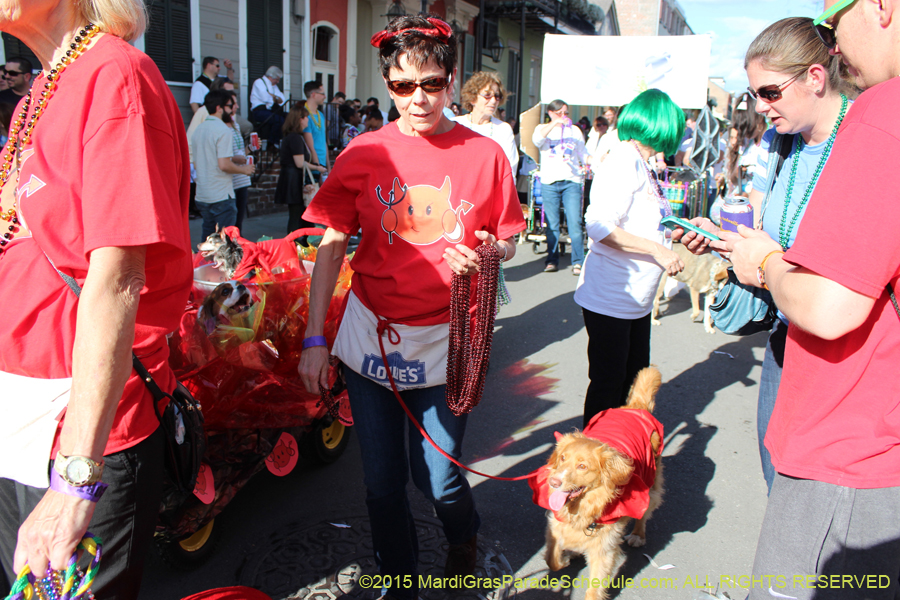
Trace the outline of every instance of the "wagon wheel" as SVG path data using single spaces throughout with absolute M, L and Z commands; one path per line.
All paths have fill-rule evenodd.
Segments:
M 316 423 L 315 427 L 309 433 L 304 436 L 301 451 L 304 457 L 321 464 L 330 464 L 337 460 L 345 450 L 350 438 L 350 427 L 346 426 L 339 420 L 326 417 Z
M 221 540 L 223 531 L 222 526 L 216 526 L 216 520 L 212 519 L 196 532 L 179 540 L 174 541 L 158 542 L 157 547 L 163 560 L 170 566 L 176 569 L 184 571 L 195 569 L 205 563 L 213 553 Z

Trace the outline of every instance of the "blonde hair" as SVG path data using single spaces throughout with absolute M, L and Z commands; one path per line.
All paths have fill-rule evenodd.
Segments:
M 461 99 L 463 107 L 466 111 L 471 111 L 477 98 L 481 91 L 487 87 L 495 85 L 497 86 L 501 95 L 498 105 L 503 103 L 506 99 L 507 93 L 500 78 L 496 73 L 479 71 L 472 74 L 461 90 Z
M 76 0 L 76 6 L 88 21 L 95 24 L 100 31 L 114 35 L 126 41 L 131 42 L 143 35 L 148 25 L 148 18 L 146 6 L 144 0 Z
M 845 86 L 841 71 L 841 58 L 832 56 L 816 34 L 812 19 L 807 17 L 789 17 L 776 22 L 765 29 L 751 44 L 745 57 L 744 65 L 745 69 L 752 62 L 756 61 L 765 69 L 789 75 L 804 76 L 808 68 L 815 64 L 819 64 L 829 73 L 828 88 L 836 93 L 841 92 Z

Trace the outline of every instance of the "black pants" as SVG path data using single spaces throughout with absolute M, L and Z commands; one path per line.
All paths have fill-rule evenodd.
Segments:
M 98 503 L 88 530 L 103 541 L 103 556 L 99 572 L 91 589 L 97 598 L 105 600 L 133 600 L 138 597 L 145 557 L 153 536 L 162 494 L 164 440 L 162 430 L 158 429 L 150 437 L 133 447 L 104 457 L 105 464 L 102 480 L 110 486 Z M 23 485 L 7 479 L 0 480 L 0 595 L 5 596 L 15 578 L 13 571 L 13 558 L 18 529 L 48 490 Z
M 650 364 L 651 315 L 632 320 L 606 316 L 583 309 L 584 320 L 589 339 L 588 347 L 589 373 L 590 382 L 585 398 L 583 423 L 585 427 L 592 417 L 603 410 L 620 407 L 625 404 L 629 390 L 638 372 Z
M 301 218 L 306 208 L 303 204 L 288 204 L 289 214 L 287 228 L 287 235 L 298 229 L 305 228 L 312 228 L 316 225 Z M 302 236 L 300 244 L 307 245 L 306 236 Z
M 237 215 L 235 225 L 240 231 L 243 221 L 247 214 L 247 205 L 249 197 L 249 192 L 250 186 L 235 189 L 235 201 L 237 209 Z
M 280 142 L 282 138 L 282 127 L 285 121 L 285 117 L 282 111 L 273 111 L 261 105 L 252 110 L 253 117 L 256 121 L 259 128 L 262 129 L 264 124 L 268 129 L 267 140 L 268 142 L 267 151 L 273 151 L 274 145 Z

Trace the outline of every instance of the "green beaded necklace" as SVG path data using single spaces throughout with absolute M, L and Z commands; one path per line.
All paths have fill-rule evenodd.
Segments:
M 795 154 L 789 181 L 788 189 L 779 230 L 780 244 L 783 249 L 787 250 L 790 237 L 798 219 L 809 199 L 819 176 L 829 156 L 839 128 L 846 113 L 849 101 L 845 95 L 841 94 L 842 103 L 840 112 L 812 177 L 806 189 L 803 197 L 792 217 L 789 227 L 785 230 L 788 212 L 794 187 L 799 161 L 799 156 L 803 146 L 803 138 L 798 136 L 797 141 L 797 149 Z

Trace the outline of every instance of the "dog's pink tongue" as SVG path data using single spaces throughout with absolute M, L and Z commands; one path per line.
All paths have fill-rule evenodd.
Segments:
M 559 490 L 554 490 L 551 494 L 549 499 L 549 503 L 551 510 L 555 512 L 559 511 L 566 503 L 569 498 L 569 493 Z

